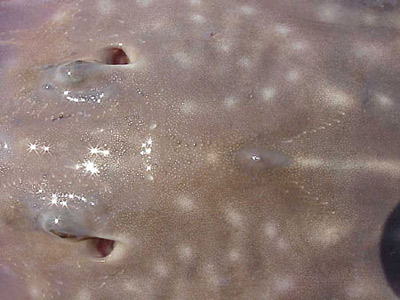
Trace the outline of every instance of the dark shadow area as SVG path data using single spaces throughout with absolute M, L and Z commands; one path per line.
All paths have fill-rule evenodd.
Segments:
M 400 296 L 400 205 L 397 205 L 393 212 L 389 216 L 385 224 L 380 246 L 380 256 L 383 269 L 387 280 L 389 284 L 397 296 Z
M 127 55 L 123 49 L 116 47 L 108 47 L 104 49 L 103 49 L 101 54 L 102 58 L 102 62 L 105 64 L 112 65 L 122 65 L 131 63 Z

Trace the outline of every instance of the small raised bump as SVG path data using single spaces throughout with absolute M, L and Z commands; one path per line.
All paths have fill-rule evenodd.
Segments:
M 235 160 L 238 165 L 242 168 L 248 170 L 257 171 L 261 171 L 266 170 L 283 167 L 290 165 L 290 159 L 284 154 L 280 152 L 273 150 L 268 149 L 261 147 L 246 147 L 238 150 L 234 155 Z

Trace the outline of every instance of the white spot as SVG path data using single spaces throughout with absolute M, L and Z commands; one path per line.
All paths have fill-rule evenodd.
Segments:
M 291 278 L 287 276 L 283 276 L 283 277 L 275 279 L 275 289 L 281 292 L 287 292 L 291 290 L 294 286 L 294 282 Z
M 241 256 L 238 250 L 236 249 L 232 249 L 229 253 L 229 258 L 232 262 L 236 262 L 239 261 L 239 260 Z
M 195 15 L 192 15 L 190 19 L 194 22 L 197 23 L 202 24 L 206 22 L 206 20 L 203 16 L 198 14 L 193 14 Z
M 220 277 L 218 274 L 217 269 L 213 263 L 206 263 L 202 266 L 203 276 L 210 286 L 215 287 L 221 286 L 220 285 Z
M 307 43 L 303 41 L 297 41 L 292 44 L 292 49 L 297 50 L 295 51 L 300 51 L 306 49 L 307 47 Z
M 188 196 L 182 195 L 183 196 L 179 196 L 176 201 L 178 208 L 183 212 L 190 212 L 194 210 L 195 206 L 194 200 Z
M 218 162 L 219 158 L 217 153 L 215 152 L 210 152 L 206 154 L 206 160 L 208 163 L 215 164 Z
M 252 7 L 247 5 L 244 5 L 240 7 L 240 12 L 246 15 L 250 15 L 254 13 L 255 12 L 255 8 Z
M 160 277 L 165 277 L 167 276 L 169 272 L 168 268 L 166 264 L 162 262 L 157 262 L 155 265 L 154 270 L 156 274 Z
M 298 80 L 299 78 L 299 72 L 296 70 L 291 70 L 287 73 L 286 78 L 289 82 L 294 82 Z
M 199 0 L 190 0 L 190 4 L 193 5 L 198 5 L 202 2 Z
M 190 66 L 192 62 L 188 54 L 187 54 L 183 52 L 176 52 L 178 53 L 174 53 L 173 56 L 176 62 L 178 62 L 182 67 L 186 67 L 185 68 Z
M 142 6 L 148 6 L 151 2 L 151 0 L 136 0 L 137 3 Z
M 280 35 L 283 36 L 287 36 L 291 30 L 287 25 L 283 24 L 277 24 L 275 27 L 276 32 Z
M 329 23 L 335 22 L 338 18 L 340 14 L 340 5 L 332 4 L 326 4 L 320 6 L 317 14 L 319 19 L 324 22 Z
M 37 299 L 44 294 L 41 293 L 41 291 L 38 287 L 38 284 L 34 284 L 30 286 L 29 285 L 28 289 L 32 298 L 33 299 Z
M 267 237 L 274 239 L 276 236 L 277 238 L 278 232 L 277 225 L 273 223 L 267 223 L 265 226 L 264 231 Z
M 372 43 L 356 41 L 354 45 L 353 46 L 353 53 L 354 51 L 356 57 L 360 59 L 362 59 L 368 63 L 375 62 L 377 62 L 385 56 L 386 49 L 378 46 L 377 44 L 372 44 Z
M 219 49 L 224 52 L 228 52 L 230 51 L 232 47 L 231 43 L 225 42 L 223 42 L 219 45 Z
M 83 289 L 79 291 L 75 299 L 76 300 L 91 300 L 91 294 L 89 290 L 87 289 Z
M 290 247 L 289 244 L 285 238 L 279 238 L 276 243 L 277 248 L 280 250 L 286 251 L 289 250 Z
M 100 14 L 104 15 L 108 15 L 113 12 L 115 7 L 113 2 L 110 0 L 99 0 L 98 5 L 98 9 L 100 13 Z
M 239 228 L 243 226 L 243 218 L 240 214 L 233 210 L 229 209 L 226 212 L 226 216 L 229 223 L 233 226 L 237 228 Z
M 62 11 L 61 10 L 57 11 L 57 12 L 53 14 L 52 20 L 55 22 L 62 22 L 66 17 L 67 16 L 67 12 L 66 11 Z
M 331 160 L 315 158 L 309 158 L 305 157 L 295 160 L 299 165 L 304 168 L 321 168 L 335 170 L 356 170 L 361 173 L 361 171 L 376 174 L 385 174 L 393 176 L 400 176 L 400 160 L 388 160 L 375 158 L 371 159 L 360 159 L 356 160 L 352 159 L 342 160 L 344 159 Z
M 313 235 L 311 238 L 316 242 L 316 247 L 327 247 L 335 245 L 337 243 L 343 238 L 347 231 L 343 228 L 330 224 L 319 223 L 314 230 Z
M 236 106 L 239 101 L 239 99 L 235 97 L 231 96 L 229 97 L 227 97 L 224 101 L 224 106 L 229 109 L 234 108 L 232 107 Z
M 181 108 L 182 113 L 188 115 L 186 114 L 190 114 L 194 112 L 195 107 L 195 103 L 191 101 L 185 101 L 187 102 L 183 102 Z
M 363 17 L 364 24 L 367 25 L 372 26 L 370 25 L 375 25 L 378 19 L 378 16 L 374 14 L 370 13 L 364 13 L 362 17 Z
M 249 68 L 253 65 L 252 64 L 251 60 L 247 57 L 243 57 L 239 59 L 238 64 L 240 66 L 245 68 Z
M 178 257 L 182 260 L 186 261 L 190 260 L 193 256 L 193 250 L 190 246 L 186 245 L 183 245 L 179 247 L 178 252 Z
M 382 107 L 387 108 L 392 107 L 394 103 L 394 101 L 392 99 L 385 95 L 381 94 L 376 94 L 375 96 L 377 101 Z
M 332 87 L 330 88 L 326 88 L 323 92 L 323 96 L 325 101 L 333 107 L 348 107 L 354 104 L 353 103 L 353 102 L 349 95 L 348 95 L 344 92 L 338 89 Z
M 265 101 L 268 101 L 273 100 L 276 94 L 276 90 L 274 88 L 270 87 L 267 87 L 262 90 L 262 96 Z
M 371 274 L 368 278 L 357 278 L 355 279 L 346 287 L 344 289 L 348 297 L 352 299 L 371 299 L 371 295 L 372 295 L 381 287 L 377 285 L 377 281 L 375 280 L 370 280 L 374 278 L 375 277 Z

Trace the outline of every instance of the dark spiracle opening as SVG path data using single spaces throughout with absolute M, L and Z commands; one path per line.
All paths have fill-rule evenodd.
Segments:
M 115 245 L 115 241 L 103 238 L 95 237 L 78 236 L 70 233 L 54 230 L 50 230 L 51 233 L 63 239 L 68 239 L 71 241 L 82 241 L 86 242 L 88 252 L 91 257 L 96 258 L 104 258 L 110 255 L 114 249 Z
M 382 265 L 387 281 L 397 296 L 400 296 L 400 204 L 391 213 L 386 221 L 384 228 L 380 246 L 380 256 Z
M 100 258 L 104 258 L 110 255 L 113 250 L 115 246 L 115 242 L 116 241 L 107 239 L 99 238 L 90 238 L 88 244 L 88 246 L 89 250 L 93 257 Z
M 109 65 L 122 65 L 129 64 L 130 60 L 128 56 L 123 49 L 122 49 L 118 47 L 108 47 L 104 49 L 103 49 L 101 54 L 102 58 L 102 62 Z

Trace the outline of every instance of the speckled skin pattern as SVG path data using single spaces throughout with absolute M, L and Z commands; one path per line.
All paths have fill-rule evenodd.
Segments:
M 386 220 L 399 201 L 400 150 L 400 6 L 397 0 L 230 0 L 129 0 L 42 1 L 2 0 L 0 8 L 0 299 L 69 299 L 73 300 L 150 299 L 245 299 L 288 300 L 397 299 L 385 275 L 380 258 L 380 243 Z M 116 65 L 103 63 L 104 49 L 109 46 L 122 48 L 130 59 L 130 64 Z M 100 238 L 114 241 L 114 247 L 107 252 L 95 243 Z

